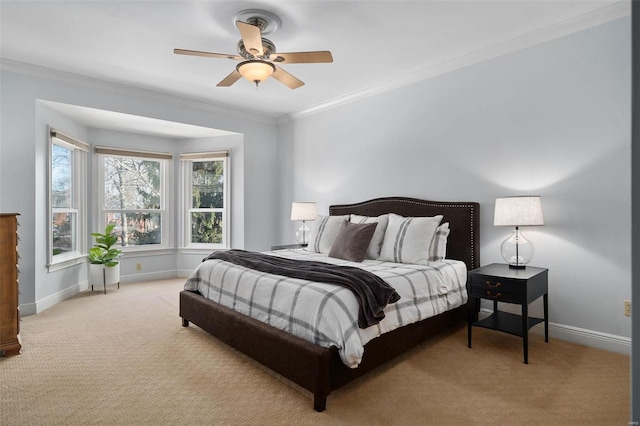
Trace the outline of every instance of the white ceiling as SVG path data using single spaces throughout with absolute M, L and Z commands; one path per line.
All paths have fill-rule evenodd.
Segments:
M 49 101 L 40 101 L 46 106 L 89 127 L 101 129 L 157 136 L 165 138 L 184 139 L 204 138 L 230 135 L 234 134 L 233 132 L 181 123 L 122 113 Z
M 0 1 L 0 56 L 5 64 L 28 64 L 175 95 L 224 107 L 276 117 L 300 114 L 414 81 L 629 14 L 629 1 L 564 0 L 438 1 L 150 1 L 63 1 Z M 307 83 L 294 91 L 272 79 L 263 82 L 257 90 L 249 81 L 241 80 L 229 88 L 219 88 L 215 85 L 235 68 L 236 62 L 231 60 L 175 55 L 172 49 L 177 48 L 235 54 L 239 34 L 233 22 L 235 13 L 250 8 L 263 9 L 279 15 L 283 27 L 268 36 L 280 52 L 330 50 L 335 61 L 329 64 L 292 64 L 282 67 Z

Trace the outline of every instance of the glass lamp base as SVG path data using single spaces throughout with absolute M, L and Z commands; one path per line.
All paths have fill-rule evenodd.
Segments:
M 296 241 L 300 244 L 308 244 L 308 240 L 310 232 L 310 230 L 306 225 L 304 221 L 303 222 L 301 226 L 297 231 L 296 234 Z
M 533 244 L 520 233 L 517 226 L 510 237 L 503 241 L 501 248 L 501 252 L 502 256 L 511 269 L 525 269 L 527 264 L 532 260 L 534 252 Z

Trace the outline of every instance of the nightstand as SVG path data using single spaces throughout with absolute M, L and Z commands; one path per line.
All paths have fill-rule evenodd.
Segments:
M 528 330 L 538 323 L 544 322 L 545 342 L 548 342 L 548 269 L 527 266 L 526 269 L 513 269 L 505 264 L 492 264 L 469 271 L 468 276 L 468 291 L 471 302 L 468 318 L 468 347 L 471 348 L 472 336 L 472 327 L 477 326 L 509 333 L 523 338 L 524 363 L 528 365 Z M 479 303 L 481 299 L 493 300 L 493 313 L 488 317 L 478 321 L 474 321 Z M 528 304 L 543 296 L 544 312 L 544 319 L 528 317 Z M 517 315 L 497 310 L 497 302 L 521 305 L 522 315 Z
M 308 244 L 289 244 L 287 245 L 282 245 L 272 246 L 271 249 L 272 251 L 276 250 L 287 249 L 293 249 L 304 248 L 308 246 Z

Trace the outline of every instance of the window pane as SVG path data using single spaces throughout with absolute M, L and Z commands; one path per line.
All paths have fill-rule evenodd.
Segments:
M 222 212 L 191 212 L 191 243 L 199 243 L 222 244 Z
M 105 224 L 116 223 L 114 231 L 119 237 L 118 241 L 115 245 L 124 246 L 133 246 L 157 244 L 161 244 L 161 213 L 138 213 L 130 212 L 128 213 L 107 213 Z
M 52 182 L 52 208 L 72 208 L 72 161 L 73 151 L 69 149 L 53 144 L 52 145 L 52 166 L 51 170 Z
M 53 213 L 53 241 L 52 252 L 53 256 L 77 251 L 76 242 L 77 213 L 64 212 L 62 213 Z
M 116 157 L 104 157 L 105 171 L 105 209 L 133 210 L 138 209 L 160 209 L 160 162 L 136 158 Z
M 192 163 L 192 208 L 224 208 L 224 165 L 222 161 L 203 161 Z

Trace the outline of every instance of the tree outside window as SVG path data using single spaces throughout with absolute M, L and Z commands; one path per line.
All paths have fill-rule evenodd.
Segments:
M 75 203 L 73 179 L 74 171 L 74 149 L 59 145 L 54 142 L 52 145 L 51 166 L 51 183 L 52 227 L 52 256 L 62 255 L 76 251 L 77 249 L 76 229 L 78 212 Z
M 186 207 L 185 215 L 187 232 L 186 244 L 190 246 L 228 247 L 228 207 L 229 203 L 228 196 L 228 161 L 226 153 L 210 153 L 192 154 L 195 158 L 190 158 L 190 154 L 181 154 L 184 174 L 183 173 Z
M 115 231 L 119 237 L 119 246 L 132 246 L 159 245 L 163 243 L 162 238 L 162 230 L 164 210 L 163 205 L 163 164 L 164 160 L 136 157 L 103 155 L 104 186 L 103 207 L 104 226 L 115 224 Z

